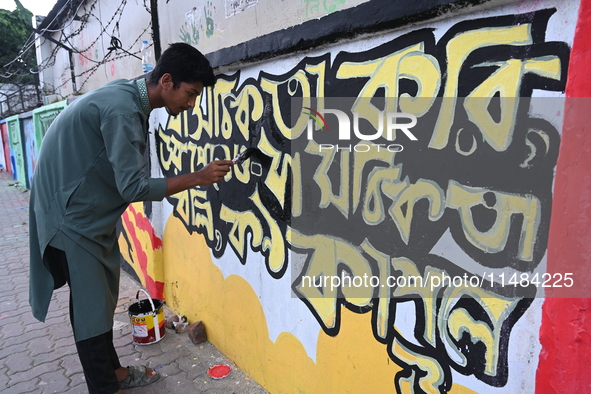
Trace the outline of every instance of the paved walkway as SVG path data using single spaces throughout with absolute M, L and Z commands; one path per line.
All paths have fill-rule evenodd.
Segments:
M 0 392 L 9 394 L 88 393 L 75 348 L 68 313 L 68 300 L 69 294 L 67 286 L 55 291 L 45 324 L 33 319 L 28 302 L 28 212 L 29 192 L 15 187 L 15 182 L 7 172 L 0 172 Z M 116 312 L 114 330 L 114 341 L 122 365 L 147 365 L 157 370 L 161 377 L 155 384 L 125 391 L 130 394 L 204 393 L 213 394 L 263 394 L 268 393 L 237 368 L 208 342 L 194 345 L 185 334 L 177 334 L 170 330 L 159 343 L 143 346 L 133 345 L 127 309 L 135 300 L 135 293 L 141 287 L 122 271 L 119 305 Z M 208 367 L 217 364 L 229 364 L 233 371 L 224 379 L 214 380 L 207 376 Z

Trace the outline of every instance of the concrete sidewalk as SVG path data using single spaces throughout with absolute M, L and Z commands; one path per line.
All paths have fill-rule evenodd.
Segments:
M 84 376 L 77 356 L 68 314 L 68 304 L 69 292 L 67 286 L 55 291 L 46 322 L 40 323 L 32 316 L 28 302 L 28 211 L 29 193 L 18 186 L 8 173 L 0 171 L 0 392 L 12 394 L 35 393 L 87 393 Z M 177 334 L 171 329 L 159 343 L 142 346 L 132 344 L 131 328 L 127 312 L 128 306 L 135 301 L 136 292 L 141 286 L 122 271 L 120 297 L 115 317 L 114 342 L 122 365 L 146 365 L 155 369 L 162 376 L 154 384 L 140 388 L 124 390 L 129 394 L 136 393 L 151 394 L 172 393 L 263 394 L 268 393 L 242 372 L 207 341 L 194 346 L 186 334 Z M 216 364 L 229 364 L 233 371 L 226 377 L 217 381 L 208 377 L 207 372 L 209 367 Z

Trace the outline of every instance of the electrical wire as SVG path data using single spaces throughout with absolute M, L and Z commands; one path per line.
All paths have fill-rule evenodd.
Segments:
M 85 1 L 81 1 L 74 12 L 69 12 L 64 19 L 70 19 L 59 29 L 49 29 L 65 9 L 69 3 L 65 3 L 53 19 L 41 33 L 46 34 L 60 33 L 60 42 L 68 44 L 74 53 L 94 64 L 94 65 L 73 76 L 77 81 L 80 77 L 85 79 L 77 87 L 75 94 L 81 93 L 82 89 L 99 69 L 110 61 L 131 57 L 141 58 L 137 55 L 139 51 L 131 52 L 136 45 L 151 27 L 151 21 L 146 27 L 129 46 L 126 50 L 119 38 L 115 36 L 115 30 L 119 33 L 119 25 L 127 4 L 127 0 L 121 2 L 105 25 L 95 13 L 98 0 L 94 0 L 88 8 Z M 16 66 L 19 60 L 38 43 L 45 46 L 48 40 L 42 35 L 31 34 L 25 41 L 17 57 L 7 64 L 3 69 L 0 79 L 17 78 L 23 79 L 42 72 L 51 67 L 55 66 L 57 58 L 64 49 L 56 45 L 51 45 L 52 49 L 50 54 L 34 69 L 30 68 L 25 72 Z M 81 35 L 92 19 L 101 26 L 101 31 L 86 48 L 76 49 L 72 43 L 76 37 Z M 85 56 L 104 35 L 110 36 L 110 44 L 105 54 L 101 60 L 96 60 Z M 67 78 L 57 87 L 45 82 L 43 89 L 46 94 L 55 94 L 60 95 L 61 88 L 72 82 L 71 78 Z M 81 21 L 80 26 L 67 33 L 68 28 L 72 27 L 75 20 Z M 84 13 L 80 18 L 75 17 L 84 5 Z M 115 23 L 112 34 L 107 32 L 114 21 Z M 144 0 L 143 5 L 146 10 L 150 12 Z M 100 12 L 100 5 L 98 11 Z

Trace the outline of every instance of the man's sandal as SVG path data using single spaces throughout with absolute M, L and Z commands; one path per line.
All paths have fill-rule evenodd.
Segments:
M 146 377 L 146 370 L 147 370 L 145 366 L 127 366 L 129 373 L 125 379 L 119 383 L 120 388 L 123 389 L 138 387 L 142 386 L 147 385 L 154 382 L 159 379 L 159 375 L 156 372 L 155 375 L 151 377 Z

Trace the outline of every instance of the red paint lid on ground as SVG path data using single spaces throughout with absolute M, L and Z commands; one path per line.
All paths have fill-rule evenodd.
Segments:
M 220 365 L 215 365 L 209 368 L 208 373 L 207 371 L 208 376 L 209 376 L 214 379 L 221 379 L 227 376 L 231 371 L 231 369 L 229 365 L 225 364 L 218 364 Z

